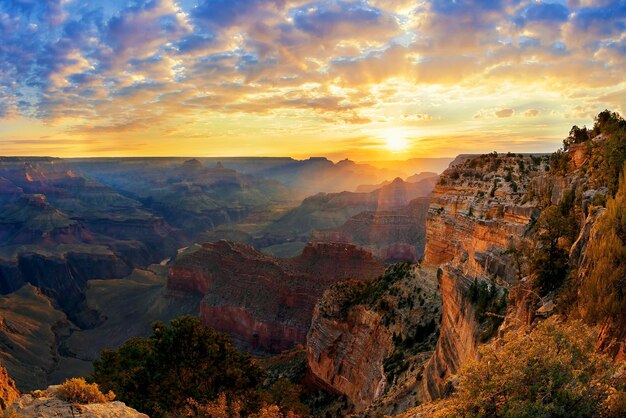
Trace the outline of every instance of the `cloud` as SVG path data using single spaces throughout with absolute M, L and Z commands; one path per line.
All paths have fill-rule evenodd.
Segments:
M 180 131 L 193 138 L 199 133 L 184 130 L 205 129 L 209 119 L 219 126 L 231 123 L 236 127 L 242 118 L 265 118 L 272 127 L 299 122 L 294 132 L 321 132 L 324 127 L 357 138 L 350 126 L 373 131 L 392 123 L 433 131 L 432 137 L 440 137 L 441 130 L 453 125 L 464 131 L 494 124 L 520 123 L 557 126 L 563 116 L 584 118 L 601 106 L 625 109 L 623 69 L 626 65 L 626 3 L 622 0 L 531 1 L 527 0 L 428 0 L 417 2 L 409 0 L 116 0 L 105 2 L 82 2 L 62 0 L 17 0 L 0 2 L 0 124 L 21 117 L 40 121 L 61 135 L 138 135 L 143 128 L 164 136 Z M 515 116 L 515 108 L 525 119 L 499 120 Z
M 508 108 L 504 109 L 502 109 L 495 112 L 495 115 L 499 118 L 508 118 L 514 115 L 515 112 L 514 109 Z
M 379 35 L 381 31 L 386 32 L 397 30 L 396 21 L 387 13 L 380 9 L 370 6 L 364 1 L 324 1 L 316 3 L 310 3 L 296 9 L 291 12 L 295 26 L 299 30 L 318 38 L 331 36 L 350 39 L 367 33 L 369 37 Z M 368 27 L 368 31 L 360 31 L 364 27 Z
M 516 22 L 522 26 L 529 22 L 561 23 L 568 21 L 569 9 L 564 5 L 557 3 L 533 2 L 526 7 L 524 7 L 516 18 Z

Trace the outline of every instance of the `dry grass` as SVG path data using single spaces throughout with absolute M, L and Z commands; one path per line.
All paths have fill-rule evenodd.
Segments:
M 57 390 L 57 395 L 59 398 L 70 402 L 82 404 L 97 403 L 105 403 L 111 401 L 115 398 L 115 394 L 111 390 L 106 394 L 104 394 L 100 391 L 99 386 L 95 383 L 90 384 L 86 382 L 84 378 L 73 378 L 65 381 Z

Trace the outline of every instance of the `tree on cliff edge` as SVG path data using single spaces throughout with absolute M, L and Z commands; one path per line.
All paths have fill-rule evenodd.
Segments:
M 135 338 L 128 341 L 117 350 L 103 350 L 100 358 L 94 362 L 94 380 L 105 390 L 113 390 L 122 401 L 133 407 L 154 417 L 164 416 L 169 413 L 182 410 L 191 399 L 200 403 L 205 403 L 215 400 L 219 394 L 227 394 L 229 398 L 245 400 L 245 405 L 255 409 L 260 407 L 255 389 L 259 384 L 263 373 L 251 360 L 249 356 L 238 351 L 232 346 L 229 337 L 202 325 L 199 319 L 192 317 L 183 317 L 172 321 L 170 326 L 158 321 L 153 326 L 153 335 L 147 338 Z

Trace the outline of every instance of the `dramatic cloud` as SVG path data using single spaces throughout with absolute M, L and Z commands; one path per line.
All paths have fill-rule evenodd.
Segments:
M 112 0 L 104 2 L 83 2 L 75 0 L 1 0 L 0 4 L 0 129 L 10 153 L 44 153 L 56 140 L 58 153 L 67 154 L 79 143 L 83 152 L 119 154 L 295 154 L 302 156 L 325 150 L 334 156 L 349 144 L 356 150 L 360 143 L 370 151 L 391 128 L 402 130 L 415 146 L 410 152 L 435 155 L 472 151 L 509 150 L 549 151 L 556 148 L 572 123 L 590 124 L 592 115 L 607 107 L 622 112 L 626 110 L 626 2 L 622 0 L 424 0 Z M 449 138 L 473 136 L 490 140 L 456 141 Z M 45 147 L 37 138 L 46 136 Z

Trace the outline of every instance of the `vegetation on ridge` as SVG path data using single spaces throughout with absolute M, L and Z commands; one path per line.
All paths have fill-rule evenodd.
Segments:
M 232 346 L 229 337 L 202 325 L 199 319 L 192 317 L 183 317 L 172 321 L 169 326 L 157 321 L 153 326 L 153 334 L 147 338 L 133 338 L 116 350 L 103 350 L 100 358 L 94 362 L 94 379 L 104 390 L 113 390 L 121 401 L 132 407 L 153 417 L 180 416 L 192 416 L 203 417 L 214 416 L 207 412 L 225 405 L 229 416 L 265 416 L 257 413 L 275 402 L 275 398 L 283 405 L 300 414 L 306 414 L 307 408 L 299 402 L 299 388 L 284 384 L 280 391 L 265 390 L 261 387 L 263 375 L 262 371 L 252 360 L 249 355 L 240 352 Z
M 626 165 L 621 178 L 619 189 L 614 197 L 608 200 L 605 212 L 598 221 L 596 230 L 599 239 L 592 240 L 587 251 L 590 262 L 589 273 L 582 283 L 580 291 L 580 305 L 589 320 L 601 322 L 608 318 L 618 321 L 622 326 L 626 323 Z
M 459 386 L 454 395 L 439 404 L 435 416 L 440 417 L 620 417 L 626 413 L 626 390 L 624 376 L 609 358 L 595 351 L 596 335 L 592 329 L 579 322 L 561 323 L 557 318 L 552 318 L 536 326 L 535 330 L 522 329 L 510 332 L 502 339 L 481 347 L 479 359 L 467 363 L 459 374 Z
M 74 403 L 84 404 L 95 403 L 105 403 L 115 399 L 115 394 L 111 391 L 105 394 L 100 389 L 97 383 L 89 383 L 83 378 L 72 378 L 67 380 L 57 388 L 57 396 L 61 399 Z

